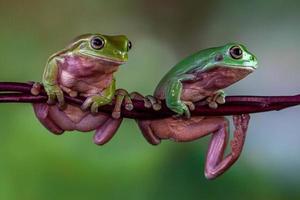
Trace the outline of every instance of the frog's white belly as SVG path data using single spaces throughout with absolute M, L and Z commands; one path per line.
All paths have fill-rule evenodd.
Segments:
M 81 78 L 75 76 L 66 71 L 62 70 L 60 79 L 59 80 L 59 84 L 63 91 L 69 94 L 70 94 L 71 91 L 75 91 L 77 92 L 82 96 L 90 96 L 94 94 L 101 94 L 102 91 L 110 85 L 112 80 L 112 76 L 109 75 L 106 79 L 104 77 L 102 80 L 100 75 L 96 78 L 98 79 L 85 77 Z

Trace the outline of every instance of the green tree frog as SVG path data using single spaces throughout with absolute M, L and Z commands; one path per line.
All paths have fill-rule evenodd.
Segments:
M 233 43 L 230 43 L 223 46 L 202 50 L 184 59 L 173 67 L 162 79 L 154 92 L 154 96 L 158 101 L 165 100 L 168 108 L 176 113 L 177 116 L 168 118 L 152 120 L 137 120 L 138 124 L 146 139 L 152 144 L 159 144 L 161 139 L 169 139 L 181 142 L 191 141 L 212 133 L 212 136 L 207 154 L 205 168 L 205 176 L 209 179 L 213 179 L 225 172 L 238 158 L 242 150 L 250 117 L 247 113 L 237 116 L 233 116 L 233 120 L 235 128 L 234 135 L 231 144 L 231 152 L 226 156 L 224 155 L 229 137 L 229 122 L 225 117 L 219 116 L 191 116 L 189 111 L 194 109 L 194 102 L 205 100 L 211 108 L 217 108 L 219 104 L 225 103 L 225 97 L 223 89 L 242 79 L 252 72 L 257 68 L 257 58 L 247 50 L 245 46 Z
M 78 37 L 68 46 L 64 49 L 54 54 L 49 58 L 44 71 L 43 78 L 43 85 L 45 90 L 49 97 L 48 104 L 42 103 L 33 104 L 35 113 L 40 122 L 49 130 L 55 134 L 61 134 L 65 131 L 71 131 L 76 130 L 85 132 L 95 130 L 94 141 L 97 144 L 103 144 L 109 141 L 114 135 L 122 121 L 120 117 L 120 107 L 124 97 L 127 93 L 122 90 L 116 90 L 114 74 L 118 69 L 120 65 L 124 64 L 128 59 L 128 52 L 132 46 L 131 42 L 124 35 L 115 36 L 111 36 L 99 34 L 86 34 Z M 87 97 L 81 108 L 64 103 L 64 98 L 63 91 L 73 97 L 82 96 Z M 113 117 L 104 113 L 98 112 L 98 107 L 111 103 L 116 94 L 116 108 L 113 113 Z M 52 105 L 57 99 L 58 105 Z M 89 107 L 91 112 L 86 111 Z M 33 91 L 38 88 L 36 85 Z

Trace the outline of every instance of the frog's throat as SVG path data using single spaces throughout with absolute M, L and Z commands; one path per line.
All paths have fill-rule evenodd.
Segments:
M 126 63 L 126 60 L 122 60 L 107 58 L 109 57 L 99 56 L 95 56 L 95 55 L 83 52 L 79 53 L 82 54 L 84 56 L 91 57 L 95 59 L 98 59 L 105 62 L 112 64 L 121 65 Z
M 250 67 L 243 67 L 245 66 L 237 67 L 238 66 L 232 67 L 227 67 L 215 65 L 215 66 L 210 68 L 203 71 L 199 71 L 196 76 L 197 76 L 197 81 L 199 81 L 199 83 L 205 83 L 205 87 L 203 84 L 202 87 L 204 88 L 211 91 L 222 89 L 223 89 L 244 78 L 248 75 L 253 72 L 254 69 Z

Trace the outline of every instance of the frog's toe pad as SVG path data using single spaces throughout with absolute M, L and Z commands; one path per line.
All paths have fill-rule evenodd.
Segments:
M 41 91 L 41 84 L 37 82 L 35 83 L 34 83 L 31 89 L 31 94 L 35 96 L 39 95 Z
M 218 108 L 218 104 L 215 102 L 209 102 L 209 107 L 213 109 L 214 109 Z

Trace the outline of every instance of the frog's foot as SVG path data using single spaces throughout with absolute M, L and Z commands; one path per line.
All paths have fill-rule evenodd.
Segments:
M 78 96 L 78 92 L 66 87 L 62 86 L 61 85 L 62 90 L 67 93 L 70 97 L 77 97 Z
M 55 101 L 57 98 L 58 102 L 58 106 L 60 109 L 64 109 L 66 106 L 65 101 L 64 103 L 64 98 L 63 93 L 59 86 L 51 86 L 50 88 L 46 89 L 46 87 L 44 87 L 46 92 L 48 96 L 48 99 L 47 104 L 55 104 Z M 30 91 L 32 95 L 36 96 L 40 94 L 42 90 L 42 84 L 37 82 L 35 82 L 32 86 L 31 91 Z
M 93 114 L 99 113 L 98 112 L 98 108 L 101 106 L 108 104 L 111 101 L 105 97 L 101 95 L 95 95 L 91 96 L 87 97 L 87 98 L 81 106 L 81 109 L 84 111 L 88 110 L 89 107 L 91 112 Z
M 123 102 L 124 102 L 125 106 L 124 104 L 125 109 L 129 111 L 133 109 L 134 107 L 129 94 L 126 90 L 122 89 L 117 89 L 115 93 L 116 98 L 115 101 L 115 106 L 112 113 L 112 117 L 115 119 L 119 119 L 121 116 L 121 110 Z
M 161 101 L 153 96 L 152 95 L 149 95 L 145 96 L 145 101 L 151 102 L 150 103 L 151 107 L 156 111 L 160 110 L 161 108 Z
M 62 89 L 57 85 L 45 85 L 44 83 L 44 88 L 48 96 L 48 100 L 47 103 L 50 104 L 54 104 L 57 99 L 59 108 L 63 109 L 65 106 L 64 95 Z
M 135 99 L 139 100 L 144 101 L 144 106 L 147 108 L 151 108 L 151 107 L 155 110 L 157 111 L 161 109 L 161 101 L 153 96 L 151 95 L 144 96 L 137 92 L 134 92 L 130 93 L 130 95 L 131 99 Z
M 42 89 L 42 84 L 38 83 L 39 82 L 34 82 L 31 89 L 31 94 L 35 96 L 39 95 L 41 93 Z
M 231 151 L 226 157 L 225 154 L 226 144 L 229 137 L 228 130 L 229 125 L 227 120 L 219 124 L 218 131 L 215 131 L 212 137 L 207 155 L 207 159 L 205 169 L 205 174 L 208 179 L 213 179 L 225 172 L 226 170 L 236 162 L 240 155 L 242 151 L 245 140 L 246 134 L 247 129 L 250 117 L 248 114 L 241 114 L 243 115 L 234 116 L 233 119 L 235 129 L 233 138 L 230 143 L 231 145 Z
M 206 100 L 208 103 L 209 107 L 214 109 L 218 108 L 218 104 L 224 104 L 225 102 L 225 95 L 224 91 L 220 90 L 216 92 L 213 95 L 209 96 Z
M 250 115 L 248 114 L 243 114 L 241 115 L 233 116 L 233 122 L 235 127 L 234 136 L 234 137 L 231 142 L 232 155 L 234 158 L 238 158 L 240 154 L 244 144 L 245 139 L 249 121 L 250 119 Z
M 195 109 L 195 107 L 193 103 L 191 102 L 186 101 L 184 102 L 176 102 L 176 104 L 168 104 L 168 108 L 172 110 L 173 112 L 178 113 L 172 117 L 175 118 L 179 118 L 183 116 L 185 116 L 188 120 L 191 117 L 190 108 L 192 108 L 191 110 Z
M 195 110 L 195 106 L 193 102 L 191 101 L 183 101 L 183 103 L 187 105 L 190 111 L 191 111 Z
M 160 144 L 161 140 L 158 136 L 157 137 L 151 126 L 152 122 L 151 120 L 136 120 L 136 122 L 137 122 L 140 129 L 143 135 L 148 142 L 153 145 L 157 145 Z
M 107 143 L 107 142 L 111 140 L 111 139 L 115 134 L 119 127 L 123 119 L 122 118 L 116 119 L 112 119 L 114 118 L 109 117 L 100 127 L 96 129 L 96 132 L 93 139 L 95 144 L 99 145 L 103 145 Z

